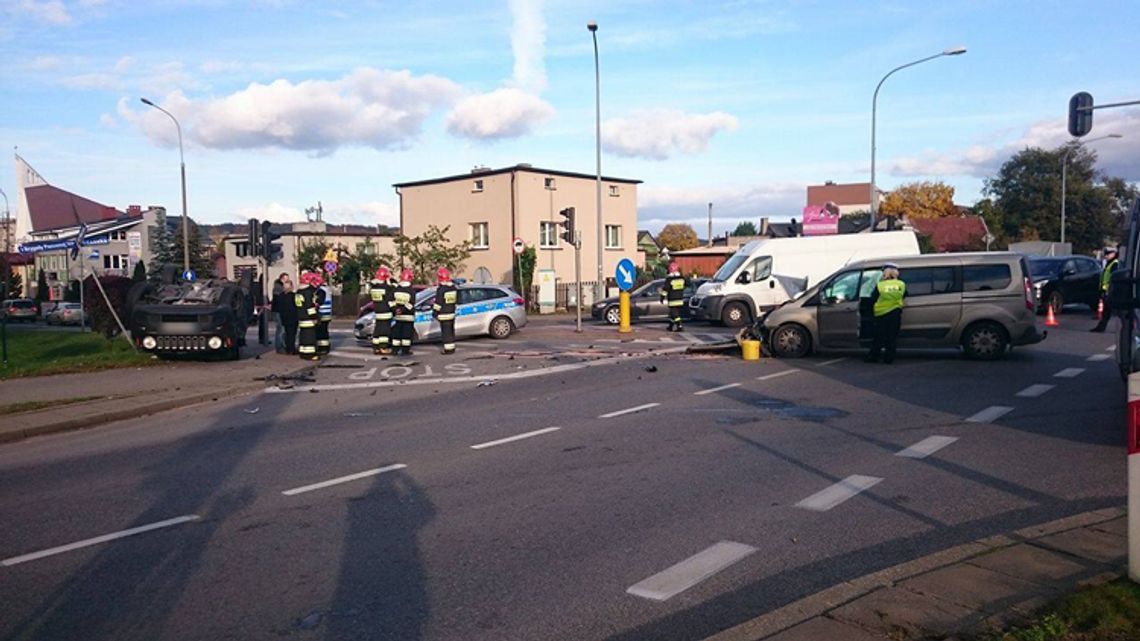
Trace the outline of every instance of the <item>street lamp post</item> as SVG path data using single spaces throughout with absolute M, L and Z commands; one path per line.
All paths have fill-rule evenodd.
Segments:
M 0 188 L 0 196 L 3 196 L 5 202 L 4 219 L 5 239 L 3 267 L 4 271 L 4 295 L 9 298 L 10 282 L 10 267 L 8 262 L 11 251 L 11 240 L 13 231 L 11 225 L 9 205 L 8 197 L 4 191 Z
M 165 114 L 175 123 L 177 131 L 179 144 L 181 177 L 182 230 L 183 242 L 183 260 L 184 274 L 190 270 L 188 234 L 187 202 L 186 189 L 186 175 L 183 151 L 182 133 L 179 121 L 169 112 L 146 98 L 140 98 L 141 102 L 160 111 Z
M 1062 170 L 1061 218 L 1060 221 L 1060 243 L 1065 243 L 1066 217 L 1067 164 L 1067 160 L 1073 151 L 1081 146 L 1082 142 L 1077 138 L 1077 145 L 1068 148 L 1063 155 Z M 1116 134 L 1114 133 L 1084 141 L 1084 144 L 1106 139 L 1114 139 L 1123 138 L 1122 134 Z
M 600 119 L 600 71 L 597 38 L 597 22 L 591 21 L 586 25 L 592 35 L 595 67 L 595 90 L 596 168 L 596 213 L 597 235 L 597 269 L 594 301 L 601 300 L 604 296 L 603 253 L 604 235 L 602 209 L 601 160 Z
M 944 56 L 952 56 L 966 53 L 966 47 L 953 47 L 945 50 L 937 54 L 907 63 L 897 67 L 888 72 L 878 83 L 873 94 L 872 111 L 871 156 L 870 203 L 871 218 L 870 216 L 871 231 L 874 231 L 877 220 L 876 185 L 876 166 L 875 162 L 876 150 L 876 133 L 877 99 L 880 88 L 889 77 L 900 70 L 910 67 Z

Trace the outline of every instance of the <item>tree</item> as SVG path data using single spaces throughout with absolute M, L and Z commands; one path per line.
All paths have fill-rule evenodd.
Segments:
M 47 282 L 46 273 L 43 269 L 39 269 L 38 271 L 36 292 L 35 299 L 42 309 L 42 303 L 50 300 L 50 291 Z
M 376 270 L 386 257 L 379 254 L 375 251 L 376 245 L 368 238 L 350 254 L 342 247 L 337 247 L 339 264 L 337 272 L 333 276 L 333 281 L 341 286 L 342 292 L 354 299 L 359 293 L 363 282 L 371 278 Z
M 754 236 L 759 235 L 755 226 L 751 221 L 743 221 L 738 223 L 731 235 L 736 236 Z
M 445 267 L 454 273 L 460 271 L 464 263 L 470 257 L 470 243 L 466 240 L 457 245 L 450 244 L 446 234 L 450 227 L 439 228 L 430 224 L 425 232 L 415 237 L 409 237 L 401 234 L 394 239 L 397 250 L 397 257 L 401 266 L 412 268 L 414 275 L 414 282 L 424 284 L 432 282 L 436 268 Z
M 160 214 L 156 220 L 156 226 L 151 241 L 152 249 L 151 277 L 160 277 L 163 266 L 169 264 L 175 264 L 173 247 L 174 243 L 174 236 L 170 231 L 165 214 Z
M 530 245 L 526 245 L 522 253 L 516 259 L 519 267 L 516 277 L 516 288 L 526 299 L 530 299 L 530 290 L 533 280 L 534 270 L 537 263 L 537 256 L 535 248 Z
M 132 275 L 132 281 L 137 282 L 141 282 L 146 280 L 146 269 L 144 261 L 140 259 L 135 265 Z
M 880 216 L 895 217 L 905 216 L 912 219 L 957 216 L 958 212 L 953 202 L 954 188 L 942 182 L 921 181 L 904 184 L 889 193 L 879 207 Z
M 693 248 L 699 246 L 699 241 L 696 232 L 690 225 L 682 223 L 671 223 L 664 226 L 661 231 L 657 236 L 658 243 L 673 252 Z
M 322 236 L 316 236 L 307 241 L 299 240 L 295 253 L 295 261 L 298 267 L 302 271 L 315 271 L 323 269 L 324 258 L 328 251 L 333 246 Z
M 113 338 L 121 333 L 119 326 L 107 305 L 102 293 L 95 281 L 96 275 L 89 275 L 84 282 L 84 294 L 85 314 L 91 321 L 93 331 L 102 334 L 109 339 Z M 99 283 L 119 318 L 124 324 L 128 323 L 125 313 L 127 305 L 128 292 L 134 284 L 133 280 L 125 277 L 109 275 L 99 276 Z
M 22 297 L 23 291 L 23 283 L 21 273 L 11 269 L 6 262 L 3 267 L 7 276 L 6 282 L 0 283 L 5 289 L 4 294 L 4 298 L 18 298 Z
M 188 221 L 188 240 L 187 247 L 189 254 L 189 267 L 201 278 L 213 277 L 215 269 L 214 264 L 210 261 L 208 253 L 202 245 L 198 225 L 192 221 Z M 183 263 L 183 243 L 182 226 L 179 225 L 174 235 L 171 259 L 172 264 L 177 265 L 181 271 Z

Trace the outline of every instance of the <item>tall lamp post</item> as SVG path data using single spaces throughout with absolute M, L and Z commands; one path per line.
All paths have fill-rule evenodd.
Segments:
M 184 274 L 190 270 L 188 232 L 187 203 L 186 188 L 186 175 L 183 151 L 182 133 L 179 121 L 170 112 L 155 104 L 146 98 L 140 98 L 141 102 L 160 111 L 165 114 L 173 121 L 176 126 L 179 144 L 181 176 L 182 231 L 183 249 L 183 260 Z
M 4 219 L 5 238 L 3 267 L 4 271 L 4 293 L 5 297 L 10 297 L 10 273 L 9 256 L 11 253 L 11 240 L 13 232 L 11 225 L 8 197 L 4 191 L 0 188 L 0 196 L 3 196 L 5 202 Z
M 604 235 L 602 209 L 601 158 L 600 122 L 600 71 L 597 38 L 596 34 L 598 26 L 596 22 L 591 21 L 586 25 L 592 35 L 595 67 L 595 95 L 596 161 L 596 213 L 597 235 L 597 269 L 594 301 L 601 300 L 604 296 L 603 253 Z
M 1066 217 L 1067 164 L 1067 160 L 1072 152 L 1081 146 L 1082 141 L 1077 138 L 1077 145 L 1068 148 L 1063 155 L 1062 170 L 1061 218 L 1060 221 L 1060 243 L 1065 243 Z M 1123 138 L 1122 134 L 1118 134 L 1114 133 L 1084 141 L 1082 143 L 1086 144 L 1101 140 Z
M 875 162 L 876 150 L 876 133 L 877 97 L 880 89 L 884 82 L 893 74 L 903 69 L 945 56 L 952 56 L 966 53 L 966 47 L 953 47 L 945 50 L 937 54 L 910 62 L 897 67 L 888 72 L 878 83 L 873 94 L 872 111 L 871 157 L 870 202 L 871 218 L 870 216 L 871 231 L 874 231 L 877 220 L 876 185 L 876 166 Z

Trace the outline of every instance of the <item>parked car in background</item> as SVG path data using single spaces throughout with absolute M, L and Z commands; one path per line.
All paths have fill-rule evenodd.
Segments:
M 648 320 L 668 320 L 668 306 L 661 300 L 660 291 L 664 287 L 665 279 L 656 279 L 630 292 L 630 309 L 631 321 Z M 607 297 L 595 303 L 591 309 L 591 316 L 596 320 L 604 320 L 607 324 L 616 325 L 620 323 L 619 297 Z M 685 304 L 682 308 L 682 319 L 689 319 L 691 315 L 689 300 L 701 285 L 708 282 L 708 278 L 692 279 L 683 292 Z
M 45 315 L 46 324 L 73 325 L 81 325 L 84 321 L 82 307 L 77 303 L 65 302 L 56 304 L 54 308 Z
M 508 338 L 513 331 L 526 325 L 527 317 L 523 298 L 510 287 L 502 285 L 458 285 L 459 298 L 456 310 L 455 331 L 457 338 L 467 338 L 484 335 L 497 339 Z M 440 334 L 439 323 L 432 316 L 432 306 L 434 302 L 435 288 L 431 287 L 417 293 L 415 307 L 415 341 L 420 342 L 438 339 Z M 354 325 L 354 336 L 360 340 L 371 340 L 376 315 L 369 310 L 358 318 Z
M 31 299 L 9 299 L 0 304 L 0 318 L 4 318 L 9 322 L 21 321 L 30 322 L 35 322 L 39 316 L 39 311 L 35 301 Z
M 1099 297 L 1099 288 L 1102 266 L 1100 262 L 1090 257 L 1082 256 L 1065 256 L 1061 257 L 1028 257 L 1028 266 L 1038 302 L 1038 311 L 1043 313 L 1051 306 L 1055 314 L 1060 314 L 1064 305 L 1077 303 L 1088 305 L 1095 310 Z

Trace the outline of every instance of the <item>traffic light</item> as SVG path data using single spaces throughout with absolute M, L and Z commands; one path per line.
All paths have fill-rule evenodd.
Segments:
M 571 245 L 575 244 L 575 207 L 569 207 L 564 209 L 560 210 L 559 214 L 565 219 L 559 224 L 564 228 L 560 236 L 565 242 Z
M 1068 130 L 1073 137 L 1080 137 L 1086 135 L 1091 131 L 1093 123 L 1093 98 L 1088 92 L 1079 92 L 1072 96 L 1069 103 Z
M 261 230 L 259 220 L 249 218 L 247 239 L 248 243 L 248 257 L 256 257 L 260 256 L 262 252 L 261 245 Z
M 263 221 L 261 225 L 260 238 L 261 242 L 262 256 L 267 261 L 267 265 L 271 265 L 275 262 L 283 257 L 282 243 L 276 242 L 282 235 L 273 231 L 272 226 L 274 224 L 269 221 Z

